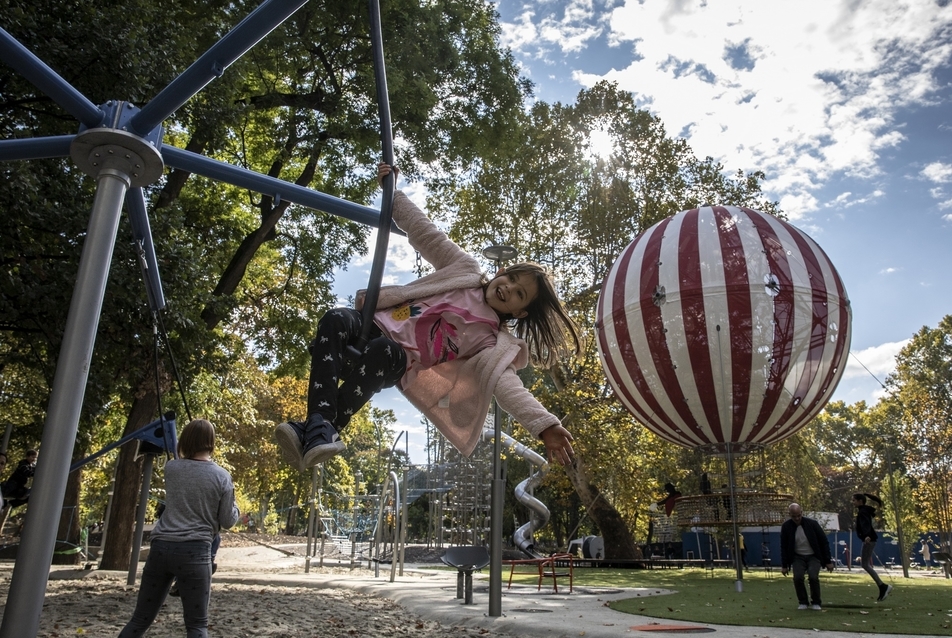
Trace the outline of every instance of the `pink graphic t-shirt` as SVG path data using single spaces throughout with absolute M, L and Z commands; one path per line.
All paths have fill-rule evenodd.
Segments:
M 403 346 L 407 355 L 407 371 L 399 383 L 402 388 L 413 382 L 419 370 L 459 358 L 467 358 L 486 348 L 494 346 L 499 328 L 499 320 L 494 310 L 485 302 L 483 289 L 479 288 L 454 291 L 450 293 L 408 302 L 402 305 L 375 313 L 375 322 L 388 337 Z

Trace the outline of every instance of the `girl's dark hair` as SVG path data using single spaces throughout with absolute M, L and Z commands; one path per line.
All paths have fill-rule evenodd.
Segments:
M 866 495 L 862 493 L 856 493 L 853 495 L 853 499 L 858 501 L 865 505 L 866 503 Z
M 538 295 L 526 308 L 526 316 L 522 318 L 503 317 L 514 322 L 514 334 L 527 343 L 531 360 L 535 364 L 548 367 L 556 363 L 560 356 L 567 354 L 578 355 L 581 350 L 581 342 L 578 329 L 568 314 L 557 294 L 552 277 L 546 267 L 530 262 L 523 262 L 505 268 L 505 275 L 526 274 L 534 277 L 538 287 Z
M 177 448 L 179 456 L 183 458 L 191 458 L 199 454 L 206 452 L 210 454 L 214 452 L 215 444 L 215 429 L 210 421 L 203 419 L 197 419 L 192 421 L 185 426 L 179 439 Z

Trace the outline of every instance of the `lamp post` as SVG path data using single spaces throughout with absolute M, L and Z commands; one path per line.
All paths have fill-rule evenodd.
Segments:
M 488 616 L 497 617 L 502 615 L 501 605 L 502 587 L 502 534 L 504 491 L 504 481 L 502 477 L 501 450 L 501 410 L 493 398 L 494 426 L 493 475 L 491 496 L 490 565 L 489 609 Z M 502 261 L 516 258 L 517 250 L 511 246 L 501 245 L 493 245 L 484 249 L 482 253 L 485 258 L 494 262 L 498 271 Z

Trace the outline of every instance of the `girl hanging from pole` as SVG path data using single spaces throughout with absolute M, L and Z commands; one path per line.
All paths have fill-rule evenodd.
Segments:
M 581 348 L 578 331 L 563 306 L 544 267 L 527 262 L 501 269 L 490 279 L 483 274 L 478 261 L 453 242 L 399 190 L 393 200 L 393 219 L 406 233 L 410 243 L 436 271 L 407 285 L 381 288 L 371 337 L 359 358 L 348 365 L 346 348 L 356 342 L 362 330 L 361 295 L 357 295 L 358 309 L 339 308 L 327 312 L 318 323 L 317 335 L 308 348 L 312 358 L 308 392 L 306 421 L 281 423 L 274 432 L 286 462 L 302 470 L 326 461 L 346 448 L 339 435 L 354 413 L 382 388 L 395 386 L 466 456 L 477 445 L 493 395 L 502 409 L 544 442 L 549 460 L 568 466 L 573 457 L 572 436 L 526 389 L 515 372 L 529 363 L 554 364 L 562 354 L 577 354 Z M 392 171 L 388 163 L 378 165 L 379 182 Z
M 873 567 L 873 555 L 878 536 L 874 528 L 873 520 L 876 511 L 874 506 L 867 505 L 867 500 L 872 500 L 882 508 L 883 503 L 879 498 L 873 495 L 864 493 L 855 493 L 852 498 L 852 503 L 857 509 L 855 528 L 857 535 L 863 544 L 861 556 L 861 566 L 872 578 L 878 586 L 879 592 L 877 602 L 884 601 L 894 587 L 883 582 Z

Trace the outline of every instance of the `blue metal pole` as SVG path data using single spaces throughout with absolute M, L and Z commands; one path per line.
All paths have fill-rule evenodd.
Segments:
M 43 159 L 65 157 L 70 156 L 70 146 L 76 135 L 66 135 L 62 136 L 0 140 L 0 161 Z
M 192 97 L 213 80 L 223 75 L 223 71 L 308 1 L 306 0 L 267 0 L 243 20 L 157 95 L 130 120 L 130 131 L 143 136 L 154 129 Z
M 195 153 L 169 146 L 163 146 L 161 152 L 164 162 L 168 166 L 184 170 L 274 197 L 276 201 L 282 200 L 287 201 L 340 216 L 353 221 L 373 227 L 378 227 L 380 222 L 380 213 L 375 208 L 358 204 L 222 162 L 217 161 Z
M 0 28 L 0 58 L 81 122 L 89 128 L 97 127 L 103 122 L 104 114 L 102 110 L 65 81 L 48 66 L 22 45 L 6 31 Z
M 396 178 L 392 172 L 383 181 L 383 195 L 379 217 L 379 224 L 371 272 L 362 310 L 363 320 L 363 328 L 355 346 L 349 348 L 352 357 L 355 361 L 369 340 L 387 258 Z M 382 29 L 378 0 L 369 0 L 369 8 L 371 28 L 371 37 L 378 107 L 380 118 L 380 129 L 383 161 L 392 166 L 394 162 L 391 121 L 382 37 Z
M 139 257 L 151 311 L 156 312 L 164 309 L 166 305 L 159 272 L 143 191 L 141 187 L 129 189 L 126 195 L 126 201 L 136 247 Z

